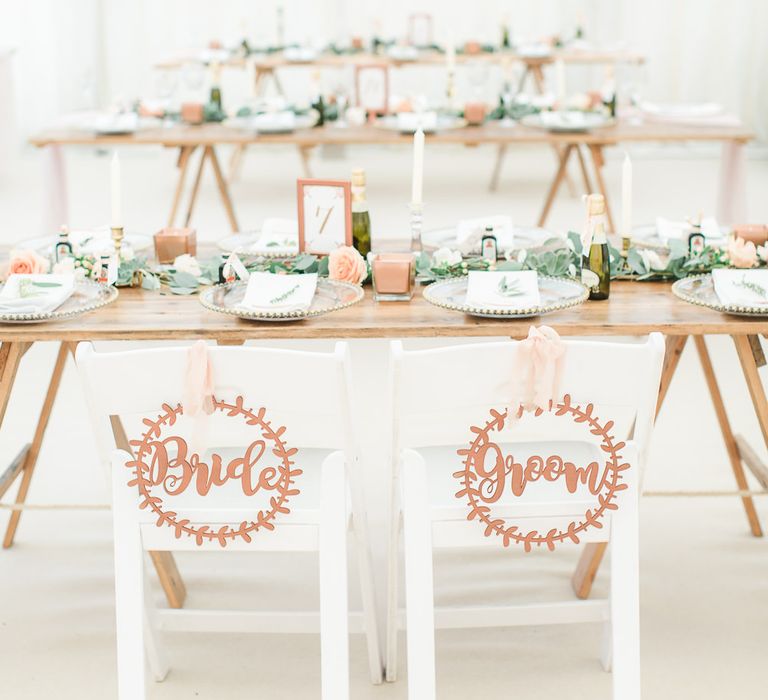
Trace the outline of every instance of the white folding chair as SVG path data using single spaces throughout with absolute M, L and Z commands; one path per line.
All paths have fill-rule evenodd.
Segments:
M 157 681 L 163 679 L 166 671 L 154 636 L 161 630 L 288 632 L 320 632 L 322 699 L 333 700 L 349 698 L 347 570 L 347 536 L 352 531 L 364 611 L 353 615 L 353 624 L 366 633 L 371 680 L 376 684 L 383 679 L 375 612 L 375 597 L 357 451 L 352 428 L 347 344 L 338 343 L 333 353 L 319 353 L 245 347 L 210 347 L 216 399 L 232 401 L 242 395 L 243 405 L 256 411 L 263 407 L 273 429 L 284 425 L 286 445 L 299 451 L 291 458 L 303 472 L 294 483 L 299 492 L 291 498 L 289 514 L 278 514 L 272 531 L 258 529 L 249 541 L 234 539 L 223 548 L 216 541 L 197 544 L 194 537 L 177 537 L 172 527 L 156 525 L 157 517 L 149 508 L 141 509 L 137 486 L 128 487 L 131 473 L 125 464 L 134 458 L 123 449 L 113 452 L 111 463 L 114 527 L 119 698 L 125 700 L 145 698 L 145 651 Z M 155 608 L 145 590 L 145 551 L 251 551 L 319 552 L 320 612 L 228 611 Z M 175 408 L 182 399 L 188 348 L 178 347 L 97 353 L 89 342 L 79 344 L 76 359 L 100 442 L 104 445 L 121 434 L 138 439 L 146 428 L 141 418 L 156 419 L 165 403 Z M 163 492 L 165 510 L 173 509 L 193 523 L 236 524 L 255 519 L 254 501 L 232 482 L 212 487 L 204 496 L 197 494 L 173 496 Z M 215 413 L 200 424 L 197 418 L 181 416 L 171 431 L 189 437 L 191 454 L 194 442 L 200 442 L 201 459 L 218 453 L 228 465 L 228 455 L 243 457 L 243 449 L 254 437 L 254 427 Z
M 613 697 L 619 700 L 640 699 L 637 505 L 639 478 L 648 451 L 664 353 L 663 336 L 654 332 L 642 343 L 567 341 L 559 392 L 578 405 L 594 404 L 594 416 L 614 420 L 612 430 L 616 440 L 627 442 L 620 455 L 630 468 L 621 472 L 626 488 L 617 494 L 618 510 L 607 510 L 601 528 L 590 527 L 579 533 L 579 542 L 611 542 L 611 588 L 609 600 L 576 600 L 496 606 L 435 608 L 433 594 L 433 550 L 497 546 L 501 557 L 508 554 L 501 537 L 484 535 L 485 528 L 476 520 L 469 521 L 467 500 L 456 496 L 462 487 L 455 474 L 465 466 L 456 448 L 467 447 L 473 435 L 469 427 L 481 425 L 493 408 L 503 412 L 524 387 L 524 377 L 512 375 L 520 357 L 520 343 L 509 341 L 406 352 L 399 341 L 391 344 L 392 472 L 386 663 L 387 680 L 396 679 L 400 531 L 403 535 L 409 698 L 427 700 L 436 698 L 434 629 L 603 621 L 604 625 L 602 665 L 613 672 Z M 553 527 L 565 528 L 580 513 L 595 507 L 598 499 L 582 485 L 572 494 L 557 484 L 540 479 L 515 498 L 506 493 L 494 506 L 494 518 L 502 518 L 505 527 L 519 524 L 521 532 L 549 533 Z M 578 423 L 545 412 L 539 416 L 526 413 L 503 433 L 504 446 L 513 448 L 516 463 L 529 456 L 561 454 L 578 465 L 601 460 L 600 440 Z

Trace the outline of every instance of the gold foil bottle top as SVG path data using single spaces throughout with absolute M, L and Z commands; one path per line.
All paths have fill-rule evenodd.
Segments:
M 364 169 L 360 168 L 356 168 L 352 170 L 352 174 L 351 185 L 358 187 L 365 187 L 366 183 L 365 173 Z
M 606 212 L 605 199 L 602 194 L 591 194 L 586 197 L 587 207 L 587 216 L 595 216 L 604 215 Z

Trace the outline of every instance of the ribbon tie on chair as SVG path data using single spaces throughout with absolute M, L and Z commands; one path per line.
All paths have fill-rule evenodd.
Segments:
M 199 340 L 189 348 L 182 401 L 184 414 L 188 416 L 196 416 L 202 411 L 209 416 L 213 411 L 213 399 L 214 385 L 212 364 L 205 341 Z
M 555 330 L 547 326 L 536 327 L 531 326 L 527 338 L 519 343 L 521 354 L 521 369 L 525 376 L 523 395 L 519 403 L 527 412 L 538 409 L 548 410 L 553 402 L 557 400 L 561 375 L 565 344 Z M 518 413 L 517 405 L 512 405 L 513 412 Z

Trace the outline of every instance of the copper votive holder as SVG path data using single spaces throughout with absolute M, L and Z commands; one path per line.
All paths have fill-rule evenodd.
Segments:
M 166 227 L 157 232 L 154 236 L 155 252 L 158 262 L 163 263 L 171 263 L 180 255 L 186 254 L 195 255 L 197 251 L 196 240 L 196 233 L 195 229 L 189 228 L 182 228 Z
M 374 301 L 410 301 L 413 296 L 415 285 L 415 276 L 416 268 L 414 255 L 410 253 L 383 253 L 379 254 L 370 254 L 374 297 Z
M 482 125 L 484 122 L 486 114 L 486 104 L 479 102 L 470 102 L 465 105 L 464 112 L 464 118 L 469 125 L 476 126 Z
M 197 125 L 202 124 L 204 120 L 204 107 L 203 103 L 191 102 L 181 104 L 181 110 L 180 115 L 182 121 L 188 124 Z

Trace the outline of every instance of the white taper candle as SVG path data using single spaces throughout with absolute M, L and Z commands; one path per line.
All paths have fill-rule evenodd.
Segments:
M 622 225 L 621 236 L 630 238 L 632 227 L 632 164 L 628 154 L 625 154 L 622 170 Z
M 423 182 L 423 166 L 425 138 L 423 130 L 420 128 L 414 133 L 413 148 L 413 162 L 412 185 L 412 191 L 411 202 L 415 204 L 421 204 L 422 200 Z
M 115 228 L 123 227 L 121 168 L 118 152 L 114 151 L 111 163 L 110 181 L 111 183 L 111 226 Z

